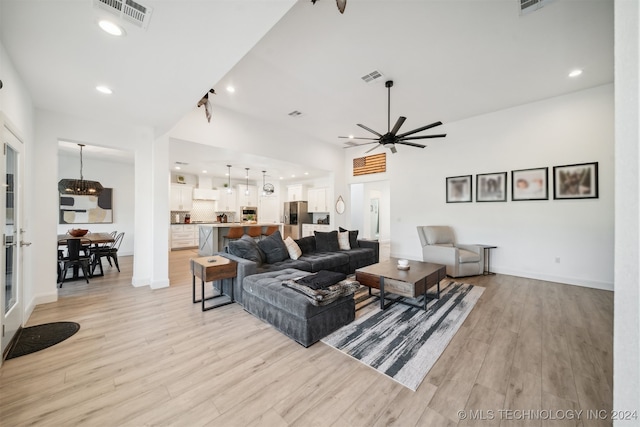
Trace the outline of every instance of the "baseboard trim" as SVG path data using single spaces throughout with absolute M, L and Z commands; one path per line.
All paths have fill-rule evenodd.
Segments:
M 141 278 L 133 277 L 132 280 L 132 285 L 135 287 L 141 287 L 150 285 L 151 281 L 150 278 Z
M 153 290 L 154 289 L 166 288 L 170 286 L 169 278 L 161 280 L 153 280 L 150 286 Z
M 614 291 L 614 284 L 610 282 L 597 281 L 585 279 L 562 276 L 558 276 L 550 275 L 539 272 L 521 271 L 501 268 L 492 266 L 491 271 L 496 273 L 545 281 L 578 286 L 609 291 Z

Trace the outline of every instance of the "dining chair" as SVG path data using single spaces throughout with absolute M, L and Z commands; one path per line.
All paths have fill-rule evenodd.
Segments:
M 119 248 L 121 244 L 125 233 L 121 232 L 122 233 L 117 234 L 113 241 L 109 244 L 104 246 L 100 246 L 93 248 L 93 254 L 94 258 L 93 267 L 93 271 L 95 271 L 96 266 L 100 265 L 102 275 L 103 273 L 102 268 L 102 264 L 100 260 L 102 257 L 106 258 L 110 266 L 115 265 L 119 273 L 120 271 L 117 253 Z
M 90 256 L 80 254 L 82 244 L 80 239 L 67 239 L 67 256 L 60 257 L 60 251 L 58 252 L 59 260 L 59 264 L 63 264 L 62 270 L 58 279 L 60 289 L 66 277 L 69 267 L 78 267 L 82 269 L 83 275 L 87 283 L 89 283 L 89 272 Z

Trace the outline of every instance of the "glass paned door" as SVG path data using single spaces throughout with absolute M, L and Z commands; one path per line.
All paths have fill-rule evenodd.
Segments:
M 0 220 L 4 223 L 3 236 L 5 253 L 0 262 L 2 283 L 1 309 L 2 313 L 2 328 L 1 349 L 3 353 L 20 327 L 22 322 L 21 262 L 20 229 L 21 222 L 20 211 L 20 160 L 22 144 L 7 128 L 2 128 L 4 160 L 0 166 L 2 189 L 0 193 L 0 201 L 4 207 L 1 211 Z

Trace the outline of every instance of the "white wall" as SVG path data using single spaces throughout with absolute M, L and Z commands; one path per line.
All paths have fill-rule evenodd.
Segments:
M 640 124 L 640 7 L 637 1 L 616 0 L 615 5 L 615 44 L 616 48 L 615 63 L 615 97 L 616 121 L 615 125 L 616 139 L 615 157 L 616 161 L 615 249 L 614 352 L 614 400 L 613 409 L 617 411 L 638 410 L 640 398 L 640 289 L 638 285 L 640 281 L 639 259 L 640 255 L 640 208 L 639 204 L 640 184 L 640 159 L 639 154 Z M 620 426 L 637 425 L 637 421 L 616 420 L 613 425 Z
M 113 223 L 105 224 L 58 224 L 57 229 L 58 234 L 65 234 L 69 228 L 87 228 L 92 232 L 110 232 L 114 230 L 126 233 L 118 252 L 122 256 L 133 255 L 134 248 L 135 192 L 135 171 L 134 164 L 114 161 L 108 161 L 86 156 L 85 153 L 83 172 L 85 179 L 99 181 L 104 187 L 113 189 Z M 58 180 L 64 178 L 79 178 L 79 149 L 76 155 L 67 152 L 60 151 L 58 158 Z
M 459 242 L 493 244 L 499 246 L 492 254 L 492 270 L 501 273 L 613 290 L 614 165 L 613 160 L 613 84 L 600 87 L 447 124 L 441 129 L 449 135 L 445 138 L 429 141 L 425 149 L 399 147 L 397 154 L 387 154 L 387 174 L 391 184 L 391 252 L 393 256 L 421 259 L 421 249 L 415 226 L 444 224 L 453 226 Z M 549 166 L 549 185 L 550 199 L 545 201 L 511 201 L 509 182 L 507 203 L 445 203 L 445 177 L 472 174 L 474 187 L 476 174 Z M 599 161 L 599 198 L 580 200 L 552 200 L 552 166 Z M 353 149 L 352 158 L 363 155 Z

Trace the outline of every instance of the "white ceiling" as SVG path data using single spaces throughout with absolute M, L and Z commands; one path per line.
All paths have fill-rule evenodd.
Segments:
M 330 144 L 344 144 L 339 135 L 371 136 L 355 125 L 360 122 L 378 131 L 387 131 L 387 93 L 383 80 L 395 80 L 391 93 L 391 125 L 400 115 L 407 116 L 403 132 L 441 119 L 445 125 L 424 134 L 446 132 L 446 123 L 607 83 L 613 82 L 613 0 L 554 0 L 536 12 L 520 16 L 518 0 L 349 0 L 344 15 L 339 13 L 333 0 L 299 1 L 287 12 L 291 1 L 140 1 L 154 8 L 148 31 L 127 27 L 128 36 L 115 40 L 97 30 L 91 0 L 71 1 L 0 0 L 1 40 L 28 86 L 38 107 L 116 122 L 155 126 L 159 130 L 167 129 L 194 107 L 205 90 L 213 86 L 218 94 L 212 97 L 213 111 L 222 107 L 290 128 Z M 113 81 L 115 93 L 107 99 L 91 90 L 101 81 Z M 386 76 L 378 83 L 366 84 L 359 78 L 376 69 Z M 267 168 L 263 159 L 255 159 L 243 166 L 255 169 Z M 566 75 L 574 68 L 584 69 L 582 77 L 571 79 Z M 299 119 L 287 116 L 294 109 L 304 113 Z M 233 95 L 224 89 L 228 84 L 237 88 Z M 270 27 L 266 35 L 254 46 L 255 41 Z

